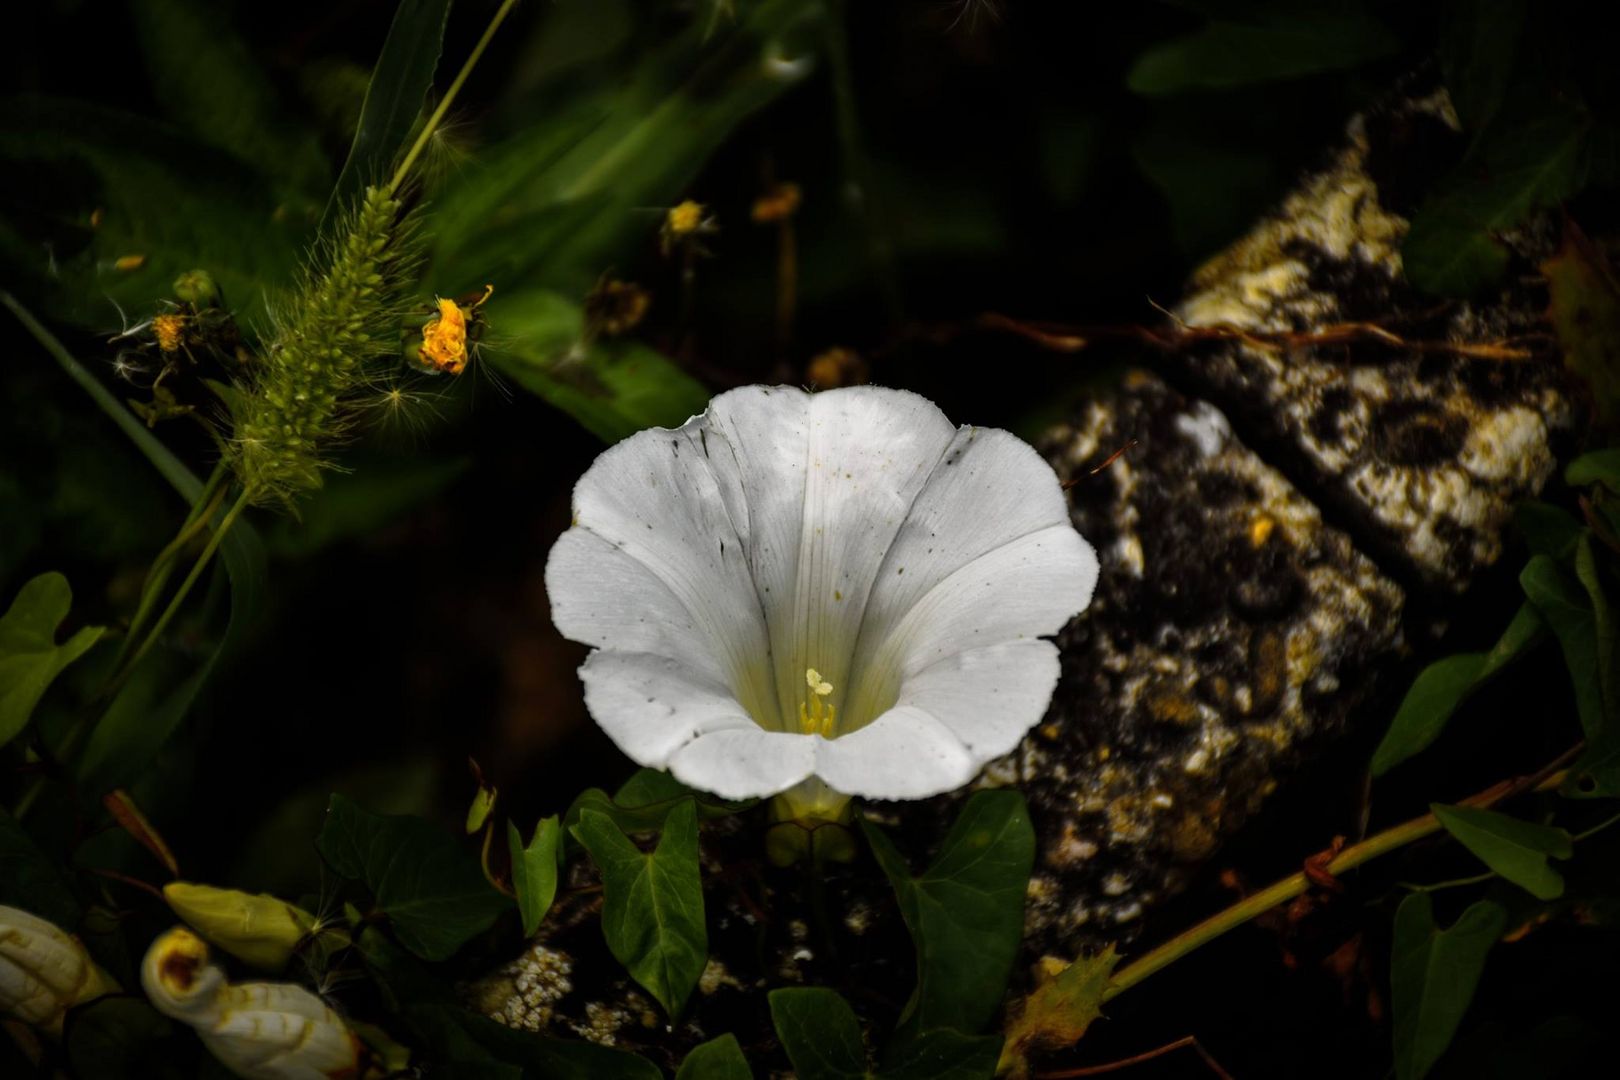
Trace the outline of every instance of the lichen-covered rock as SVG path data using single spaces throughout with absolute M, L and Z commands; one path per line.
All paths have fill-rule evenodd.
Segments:
M 1075 524 L 1098 548 L 1103 571 L 1092 606 L 1060 636 L 1065 671 L 1048 717 L 1015 753 L 987 771 L 987 780 L 1025 789 L 1041 843 L 1027 917 L 1030 951 L 1071 957 L 1080 944 L 1128 937 L 1143 909 L 1173 890 L 1258 805 L 1305 746 L 1337 732 L 1372 689 L 1372 671 L 1401 647 L 1402 593 L 1275 470 L 1243 445 L 1214 406 L 1182 397 L 1151 376 L 1136 372 L 1120 392 L 1100 397 L 1048 435 L 1042 447 L 1064 479 L 1076 481 L 1071 493 Z M 1088 471 L 1133 438 L 1131 451 L 1092 476 Z
M 1460 591 L 1499 557 L 1512 504 L 1539 489 L 1554 468 L 1553 434 L 1571 427 L 1576 416 L 1556 347 L 1544 321 L 1547 298 L 1533 267 L 1553 249 L 1549 223 L 1530 225 L 1508 238 L 1516 260 L 1501 294 L 1481 302 L 1446 302 L 1416 293 L 1403 276 L 1400 247 L 1424 172 L 1461 149 L 1456 120 L 1443 90 L 1395 101 L 1350 123 L 1345 145 L 1251 232 L 1198 270 L 1175 315 L 1190 329 L 1229 329 L 1247 335 L 1196 343 L 1176 354 L 1179 373 L 1232 416 L 1255 447 L 1290 473 L 1311 495 L 1356 528 L 1358 542 L 1400 571 L 1445 591 Z

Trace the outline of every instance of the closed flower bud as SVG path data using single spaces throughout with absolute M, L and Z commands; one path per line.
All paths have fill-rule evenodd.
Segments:
M 64 1013 L 73 1006 L 118 989 L 118 985 L 95 964 L 78 940 L 52 924 L 18 908 L 0 907 L 0 1013 L 54 1033 L 60 1032 Z
M 274 971 L 284 968 L 297 945 L 315 926 L 314 917 L 301 909 L 271 896 L 184 882 L 173 882 L 163 887 L 163 893 L 171 908 L 208 942 L 253 967 Z
M 316 1080 L 357 1075 L 361 1067 L 361 1045 L 342 1019 L 317 996 L 300 986 L 284 983 L 228 983 L 221 968 L 209 962 L 208 945 L 185 927 L 175 927 L 159 937 L 148 951 L 142 966 L 142 983 L 151 1001 L 160 1012 L 194 1028 L 207 1049 L 236 1075 L 253 1080 Z

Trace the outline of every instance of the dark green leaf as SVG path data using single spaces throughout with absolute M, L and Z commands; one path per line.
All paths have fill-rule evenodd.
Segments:
M 382 528 L 409 510 L 431 499 L 467 470 L 471 463 L 467 458 L 410 458 L 395 454 L 351 455 L 345 459 L 345 471 L 327 473 L 321 488 L 300 501 L 298 519 L 282 518 L 265 536 L 271 553 L 282 558 L 303 558 L 342 540 L 361 537 Z
M 1603 726 L 1604 707 L 1598 668 L 1598 637 L 1595 617 L 1588 598 L 1579 585 L 1571 581 L 1552 559 L 1538 554 L 1532 558 L 1520 576 L 1521 585 L 1531 602 L 1535 604 L 1560 643 L 1573 684 L 1580 723 L 1589 741 L 1595 739 Z
M 142 663 L 93 729 L 74 770 L 82 787 L 93 795 L 127 784 L 141 773 L 181 724 L 220 654 L 216 647 L 199 666 L 194 655 L 159 649 Z
M 979 1031 L 997 1011 L 1021 941 L 1025 894 L 1034 859 L 1035 839 L 1022 795 L 1012 790 L 977 791 L 967 802 L 944 841 L 938 857 L 925 873 L 915 879 L 886 835 L 863 819 L 861 824 L 874 853 L 894 888 L 917 953 L 918 984 L 901 1018 L 901 1033 L 909 1035 L 936 1028 L 952 1028 L 969 1034 Z
M 1432 896 L 1424 891 L 1407 896 L 1395 915 L 1391 981 L 1393 994 L 1395 1067 L 1398 1080 L 1421 1080 L 1449 1044 L 1473 996 L 1490 949 L 1507 928 L 1505 909 L 1491 901 L 1479 901 L 1469 906 L 1451 927 L 1442 931 L 1434 920 Z
M 444 1006 L 407 1006 L 404 1016 L 433 1052 L 433 1060 L 453 1065 L 511 1066 L 510 1072 L 499 1070 L 479 1075 L 542 1080 L 662 1080 L 662 1072 L 651 1061 L 633 1054 L 584 1041 L 546 1037 L 510 1028 L 486 1017 Z
M 583 320 L 582 310 L 558 294 L 541 290 L 505 295 L 490 303 L 492 324 L 499 324 L 503 344 L 486 348 L 484 352 L 503 373 L 569 415 L 608 444 L 649 426 L 675 427 L 705 408 L 709 395 L 702 385 L 657 351 L 634 340 L 599 341 L 582 348 Z
M 366 186 L 386 182 L 417 121 L 438 65 L 451 0 L 401 0 L 369 83 L 353 143 L 322 220 L 322 233 L 335 216 L 357 202 Z
M 604 888 L 602 926 L 610 951 L 663 1006 L 671 1018 L 678 1016 L 707 962 L 708 950 L 698 849 L 696 804 L 686 799 L 668 812 L 656 848 L 646 855 L 629 840 L 609 816 L 586 808 L 573 831 L 601 870 Z
M 1572 487 L 1582 487 L 1601 485 L 1620 495 L 1620 448 L 1592 451 L 1571 461 L 1564 471 L 1564 481 Z
M 1448 832 L 1495 872 L 1544 901 L 1563 895 L 1564 880 L 1548 863 L 1548 858 L 1569 859 L 1573 853 L 1571 837 L 1564 829 L 1527 822 L 1494 811 L 1462 806 L 1431 804 L 1431 810 Z
M 1596 662 L 1603 709 L 1603 725 L 1605 733 L 1620 727 L 1620 653 L 1616 650 L 1620 643 L 1614 611 L 1604 587 L 1591 533 L 1582 534 L 1576 548 L 1575 567 L 1576 575 L 1586 592 L 1592 610 L 1595 633 Z
M 68 615 L 72 604 L 72 592 L 65 575 L 50 571 L 26 582 L 0 620 L 0 747 L 11 741 L 26 727 L 36 704 L 60 672 L 90 649 L 104 633 L 104 627 L 82 627 L 60 645 L 56 639 L 57 628 Z
M 995 1075 L 1003 1041 L 1000 1035 L 969 1036 L 951 1029 L 935 1029 L 886 1048 L 883 1066 L 877 1074 L 882 1080 L 988 1080 Z
M 1541 638 L 1545 625 L 1536 607 L 1526 601 L 1490 652 L 1458 654 L 1429 664 L 1416 678 L 1400 705 L 1388 731 L 1374 753 L 1370 768 L 1376 777 L 1427 748 L 1438 736 L 1461 703 L 1506 665 Z
M 129 5 L 152 85 L 166 110 L 198 138 L 236 155 L 279 184 L 306 195 L 324 194 L 331 177 L 323 152 L 313 134 L 286 120 L 274 86 L 232 24 L 227 7 L 202 0 L 165 0 L 159 3 L 136 3 Z
M 1207 88 L 1224 88 L 1291 79 L 1315 73 L 1348 69 L 1397 51 L 1400 40 L 1363 10 L 1292 12 L 1281 7 L 1250 23 L 1214 21 L 1200 31 L 1150 47 L 1136 59 L 1127 77 L 1127 85 L 1137 94 L 1160 96 Z
M 1620 284 L 1603 249 L 1584 236 L 1572 221 L 1566 220 L 1562 244 L 1556 254 L 1542 262 L 1539 268 L 1546 281 L 1549 317 L 1562 350 L 1564 365 L 1585 384 L 1600 419 L 1610 424 L 1620 421 Z M 1602 451 L 1570 464 L 1576 475 L 1601 478 L 1612 460 Z
M 51 241 L 58 257 L 12 267 L 13 275 L 43 295 L 49 316 L 75 325 L 98 329 L 117 322 L 120 308 L 131 322 L 150 316 L 160 300 L 171 296 L 175 277 L 194 268 L 209 271 L 240 320 L 251 326 L 263 317 L 266 298 L 290 283 L 304 229 L 276 215 L 277 202 L 265 179 L 234 158 L 154 121 L 83 102 L 32 97 L 0 102 L 8 121 L 0 130 L 0 158 L 12 174 L 29 174 L 57 202 L 38 215 L 57 231 Z M 0 221 L 0 239 L 11 230 Z
M 380 993 L 385 1008 L 396 1014 L 409 1007 L 438 1004 L 452 1007 L 458 1004 L 454 986 L 396 944 L 376 926 L 365 926 L 354 939 L 356 950 Z
M 1002 1053 L 1001 1071 L 1020 1078 L 1028 1075 L 1028 1056 L 1032 1048 L 1046 1045 L 1065 1047 L 1077 1043 L 1100 1016 L 1103 1002 L 1120 957 L 1111 943 L 1099 953 L 1079 956 L 1055 976 L 1044 978 L 1013 1012 L 1006 1026 L 1006 1043 Z
M 124 995 L 113 995 L 100 998 L 70 1011 L 64 1025 L 63 1040 L 75 1076 L 87 1080 L 137 1080 L 187 1076 L 191 1071 L 181 1069 L 175 1061 L 175 1047 L 168 1043 L 174 1026 L 143 998 Z
M 1584 153 L 1590 124 L 1584 116 L 1544 100 L 1530 102 L 1510 121 L 1498 122 L 1416 213 L 1401 252 L 1410 282 L 1426 292 L 1468 297 L 1499 280 L 1507 265 L 1507 253 L 1493 234 L 1518 224 L 1533 211 L 1553 205 L 1574 192 L 1582 184 Z
M 512 882 L 521 916 L 524 936 L 533 936 L 551 905 L 556 893 L 561 857 L 561 829 L 558 817 L 553 815 L 540 820 L 529 843 L 525 845 L 516 825 L 508 821 L 508 838 L 512 867 Z
M 768 1001 L 775 1030 L 800 1080 L 867 1080 L 866 1054 L 859 1024 L 851 1008 L 836 991 L 822 988 L 787 988 L 770 991 Z
M 734 1034 L 727 1033 L 693 1048 L 682 1062 L 674 1080 L 753 1080 L 753 1073 Z
M 660 829 L 669 810 L 685 801 L 695 802 L 700 820 L 712 820 L 744 811 L 754 805 L 756 801 L 730 802 L 688 788 L 660 770 L 641 769 L 612 796 L 598 788 L 587 789 L 574 799 L 563 818 L 563 833 L 571 837 L 582 812 L 587 809 L 607 815 L 626 834 L 654 832 Z
M 80 906 L 68 884 L 56 867 L 39 849 L 17 821 L 5 809 L 0 809 L 0 903 L 27 911 L 69 930 L 76 928 L 79 921 Z
M 1453 0 L 1443 6 L 1439 51 L 1443 81 L 1466 131 L 1475 136 L 1488 126 L 1508 96 L 1527 6 L 1525 0 Z
M 467 940 L 487 928 L 511 901 L 492 888 L 485 879 L 476 857 L 453 837 L 423 819 L 370 814 L 342 797 L 334 794 L 316 846 L 325 860 L 341 876 L 364 883 L 391 924 L 401 944 L 424 959 L 445 960 Z
M 1581 523 L 1569 513 L 1560 508 L 1538 501 L 1531 500 L 1517 504 L 1514 509 L 1514 525 L 1523 536 L 1532 554 L 1544 554 L 1556 559 L 1563 559 L 1571 553 L 1582 529 Z

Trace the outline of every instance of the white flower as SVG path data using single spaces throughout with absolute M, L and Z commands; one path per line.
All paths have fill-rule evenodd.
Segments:
M 150 947 L 142 964 L 142 984 L 151 1002 L 161 1012 L 194 1028 L 207 1049 L 236 1075 L 253 1080 L 321 1080 L 358 1075 L 361 1046 L 342 1019 L 316 995 L 296 984 L 262 982 L 229 984 L 221 968 L 209 962 L 208 946 L 187 928 L 175 927 L 161 935 Z
M 64 1015 L 69 1007 L 118 990 L 117 984 L 93 962 L 79 941 L 53 924 L 17 908 L 0 906 L 0 1014 L 14 1017 L 53 1033 L 60 1031 Z
M 827 818 L 850 797 L 917 799 L 963 786 L 990 760 L 1011 750 L 1044 713 L 1059 675 L 1058 650 L 1046 639 L 1088 604 L 1099 568 L 1092 547 L 1073 530 L 1056 476 L 1033 449 L 1006 431 L 952 426 L 933 403 L 906 391 L 861 386 L 812 394 L 793 388 L 748 387 L 723 394 L 681 428 L 642 431 L 601 454 L 574 489 L 574 523 L 551 551 L 545 578 L 556 624 L 566 637 L 596 647 L 581 669 L 588 711 L 618 746 L 640 765 L 666 768 L 687 785 L 733 799 L 786 793 L 795 817 Z

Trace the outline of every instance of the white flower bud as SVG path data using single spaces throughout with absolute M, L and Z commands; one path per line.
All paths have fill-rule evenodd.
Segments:
M 294 983 L 228 983 L 222 970 L 209 962 L 207 943 L 185 927 L 175 927 L 159 937 L 148 951 L 142 966 L 142 984 L 157 1010 L 194 1028 L 209 1051 L 235 1074 L 250 1080 L 312 1080 L 355 1075 L 359 1069 L 361 1045 L 341 1018 L 316 995 Z
M 53 1033 L 60 1033 L 63 1017 L 68 1008 L 118 989 L 117 983 L 93 962 L 80 942 L 54 925 L 20 909 L 0 906 L 0 1012 Z

